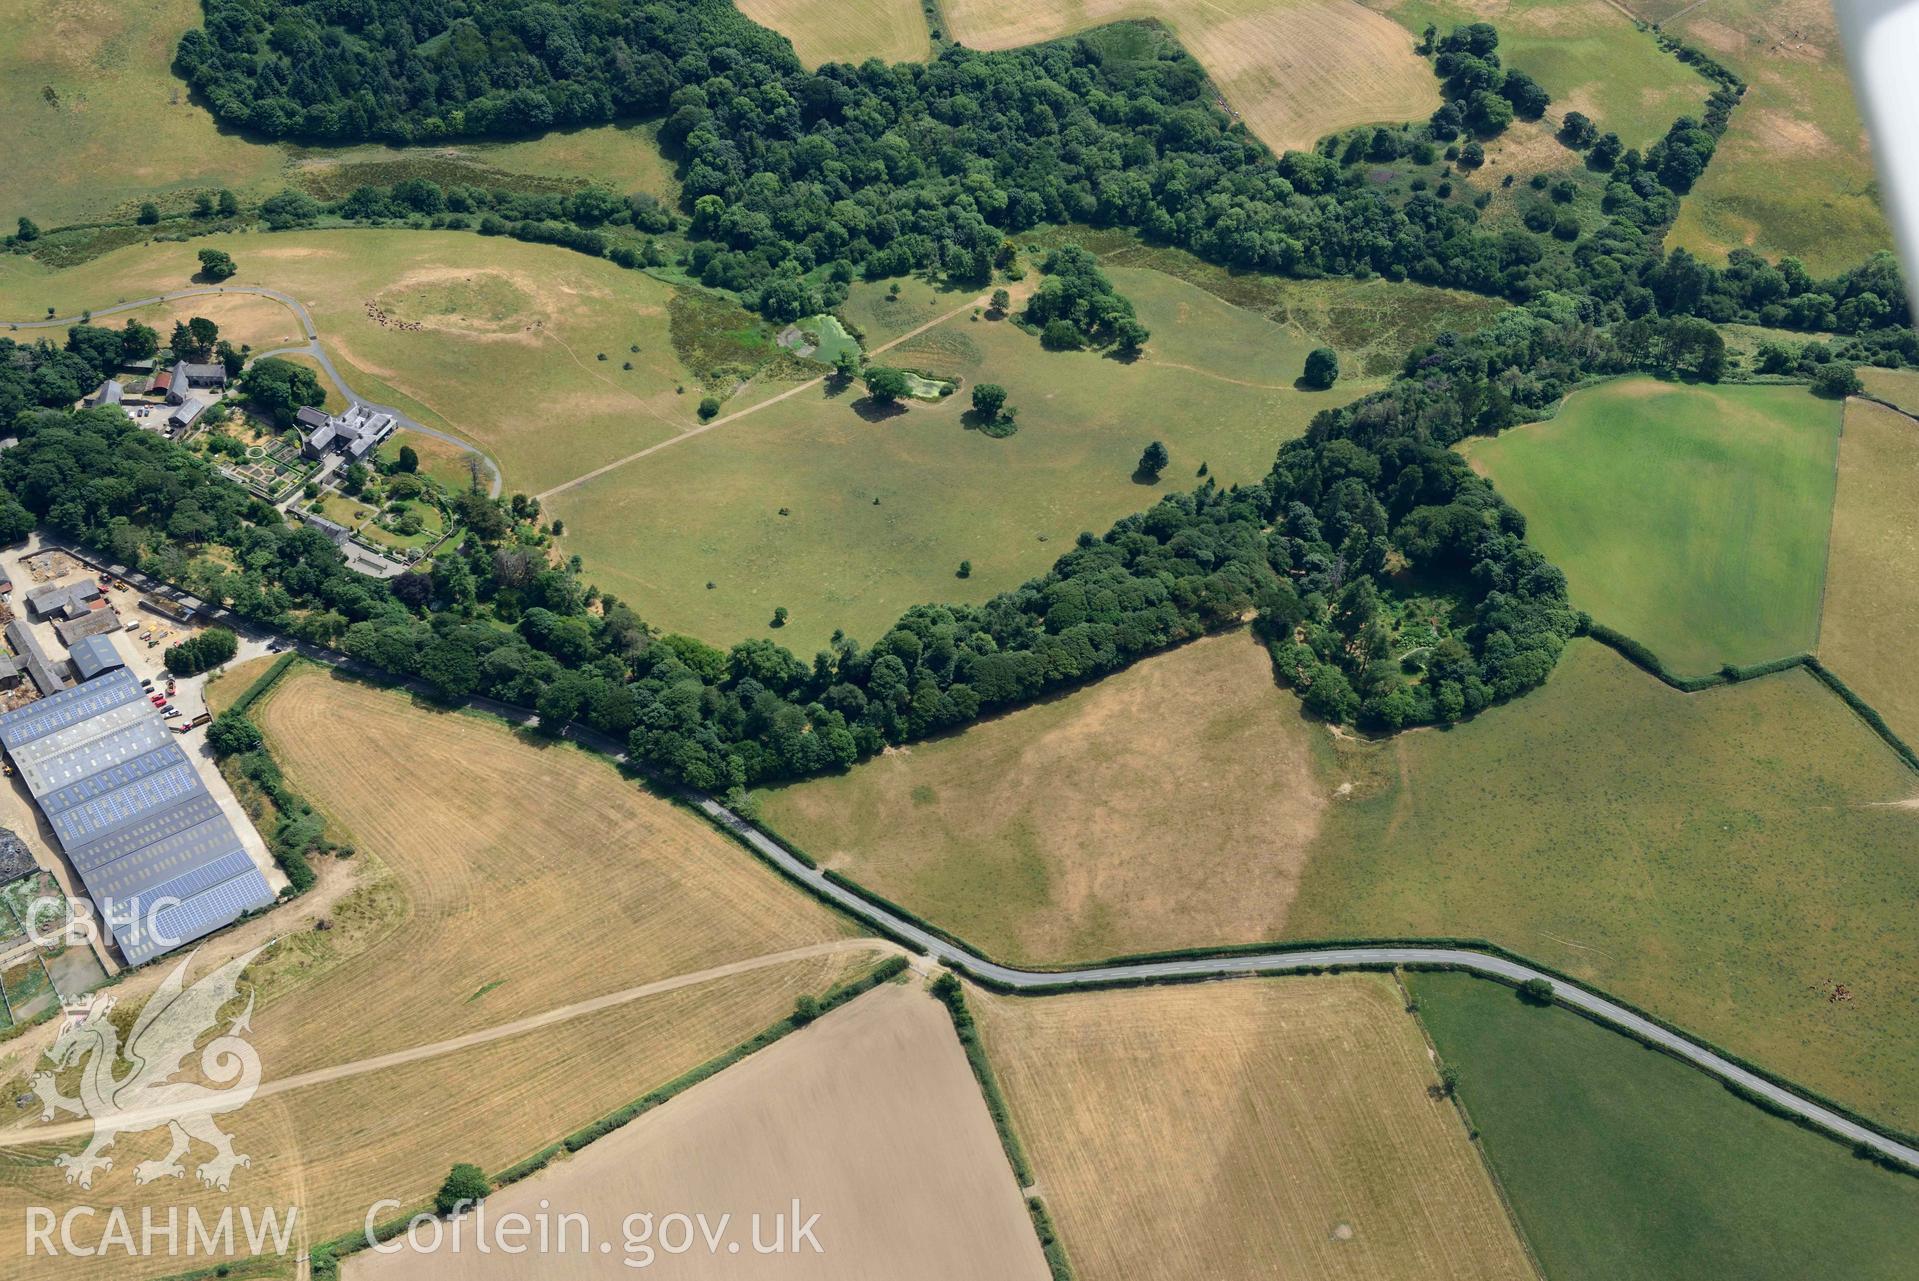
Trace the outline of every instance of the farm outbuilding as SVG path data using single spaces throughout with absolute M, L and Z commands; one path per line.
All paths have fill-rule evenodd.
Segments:
M 91 680 L 107 671 L 126 666 L 110 635 L 102 633 L 81 637 L 69 646 L 69 655 L 76 674 L 82 682 Z
M 0 741 L 109 928 L 127 962 L 136 965 L 199 938 L 273 901 L 274 895 L 218 803 L 131 671 L 117 666 L 74 688 L 58 692 L 0 717 Z

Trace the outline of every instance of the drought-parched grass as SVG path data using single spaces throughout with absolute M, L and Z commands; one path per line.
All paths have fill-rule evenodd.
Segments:
M 831 61 L 858 65 L 873 57 L 889 63 L 926 61 L 931 52 L 929 29 L 918 0 L 738 0 L 738 8 L 749 18 L 788 37 L 802 63 L 813 69 Z
M 698 391 L 674 352 L 667 315 L 673 288 L 648 276 L 562 249 L 459 232 L 352 229 L 208 237 L 185 244 L 155 244 L 122 250 L 56 273 L 13 256 L 0 262 L 0 318 L 35 319 L 53 305 L 62 315 L 183 286 L 196 269 L 198 248 L 229 250 L 240 268 L 232 283 L 265 285 L 290 292 L 308 305 L 325 346 L 357 392 L 404 409 L 425 424 L 477 442 L 501 463 L 510 489 L 534 492 L 678 433 L 697 423 Z
M 1196 1278 L 1276 1277 L 1304 1281 L 1437 1281 L 1464 1278 L 1530 1278 L 1532 1270 L 1450 1103 L 1435 1097 L 1436 1075 L 1419 1032 L 1391 979 L 1374 974 L 1085 993 L 1041 998 L 970 996 L 983 1042 L 1075 1273 L 1083 1281 L 1174 1275 Z
M 408 147 L 370 144 L 346 148 L 290 148 L 288 179 L 321 199 L 339 200 L 361 184 L 386 185 L 416 176 L 445 185 L 456 183 L 511 190 L 564 191 L 595 183 L 624 194 L 647 193 L 670 205 L 678 201 L 679 189 L 673 166 L 659 150 L 657 121 L 643 121 L 551 131 L 538 137 L 511 141 Z
M 1742 244 L 1768 256 L 1794 255 L 1816 274 L 1840 271 L 1891 245 L 1891 234 L 1879 205 L 1870 145 L 1855 102 L 1831 7 L 1822 0 L 1715 0 L 1693 7 L 1669 27 L 1675 35 L 1724 62 L 1752 84 L 1701 181 L 1684 201 L 1668 243 L 1717 259 Z
M 1365 750 L 1376 776 L 1330 808 L 1291 911 L 1287 931 L 1298 938 L 1459 935 L 1491 939 L 1616 993 L 1692 1031 L 1894 1125 L 1919 1124 L 1919 943 L 1908 925 L 1919 882 L 1919 810 L 1888 805 L 1913 795 L 1915 778 L 1873 732 L 1809 673 L 1797 670 L 1691 696 L 1671 690 L 1593 641 L 1573 642 L 1545 687 L 1448 732 L 1417 731 Z M 1847 986 L 1853 999 L 1833 1003 L 1834 983 Z
M 1424 118 L 1439 105 L 1437 84 L 1427 63 L 1412 52 L 1413 41 L 1391 21 L 1349 0 L 1182 0 L 1169 4 L 1143 0 L 941 0 L 955 41 L 978 49 L 1005 49 L 1042 42 L 1125 19 L 1152 19 L 1166 25 L 1203 68 L 1222 97 L 1222 104 L 1273 150 L 1304 149 L 1325 134 L 1357 124 Z
M 1209 638 L 1150 659 L 1087 689 L 988 721 L 961 734 L 889 753 L 848 773 L 765 794 L 768 823 L 817 859 L 918 912 L 997 958 L 1016 963 L 1056 963 L 1186 946 L 1253 942 L 1279 936 L 1309 849 L 1336 787 L 1334 755 L 1326 731 L 1303 720 L 1292 693 L 1276 688 L 1264 648 L 1245 633 Z
M 547 499 L 547 508 L 566 522 L 565 551 L 581 553 L 599 585 L 636 604 L 648 621 L 725 645 L 750 635 L 772 635 L 808 655 L 839 628 L 870 642 L 911 605 L 932 601 L 980 601 L 1045 570 L 1077 537 L 1151 504 L 1162 490 L 1189 485 L 1203 462 L 1221 484 L 1255 480 L 1268 470 L 1279 444 L 1300 432 L 1313 414 L 1377 384 L 1358 382 L 1324 394 L 1293 389 L 1305 346 L 1292 331 L 1161 273 L 1127 273 L 1125 286 L 1154 337 L 1143 359 L 1128 363 L 1089 352 L 1050 352 L 1009 320 L 975 320 L 966 312 L 875 359 L 961 381 L 954 396 L 875 415 L 862 390 L 826 383 Z M 997 440 L 969 427 L 968 387 L 979 380 L 1003 384 L 1020 414 L 1017 435 Z M 872 350 L 892 306 L 938 315 L 953 309 L 922 289 L 895 305 L 866 292 L 849 305 Z M 1140 451 L 1155 438 L 1169 446 L 1173 464 L 1157 488 L 1132 479 Z M 784 632 L 768 631 L 778 605 L 792 614 Z M 903 318 L 889 327 L 893 337 L 916 327 Z M 970 578 L 954 576 L 962 559 L 973 564 Z
M 486 717 L 422 710 L 400 694 L 348 682 L 311 667 L 292 671 L 252 710 L 293 787 L 323 810 L 332 831 L 358 849 L 350 861 L 321 860 L 321 881 L 306 897 L 211 941 L 199 964 L 281 939 L 251 972 L 260 989 L 250 1037 L 265 1071 L 261 1095 L 223 1123 L 252 1162 L 224 1193 L 166 1180 L 139 1190 L 130 1177 L 135 1161 L 165 1152 L 165 1130 L 121 1139 L 90 1195 L 67 1185 L 42 1148 L 0 1149 L 0 1209 L 16 1217 L 22 1204 L 60 1206 L 108 1195 L 137 1217 L 139 1203 L 196 1205 L 213 1220 L 222 1204 L 298 1205 L 312 1240 L 358 1228 L 376 1198 L 425 1201 L 456 1159 L 498 1170 L 757 1033 L 789 1012 L 801 992 L 816 994 L 876 959 L 845 925 L 686 812 L 636 789 L 605 762 L 570 747 L 539 744 Z M 710 977 L 468 1047 L 286 1088 L 275 1083 L 383 1055 L 399 1055 L 603 997 L 718 968 Z M 148 969 L 116 989 L 129 1013 L 160 976 Z M 98 1275 L 70 1258 L 34 1262 L 30 1275 Z M 735 973 L 723 967 L 818 944 L 835 947 Z M 163 1256 L 115 1267 L 129 1276 L 178 1272 L 180 1264 Z M 505 980 L 478 1003 L 467 998 L 493 980 Z
M 830 1276 L 837 1281 L 1046 1281 L 1047 1267 L 999 1141 L 945 1010 L 915 984 L 885 985 L 683 1094 L 550 1169 L 487 1199 L 489 1218 L 559 1206 L 615 1225 L 640 1206 L 709 1207 L 709 1224 L 734 1206 L 733 1232 L 746 1238 L 746 1213 L 783 1211 L 796 1196 L 807 1212 L 820 1212 L 821 1257 L 803 1247 L 785 1263 L 814 1258 L 814 1267 L 774 1267 L 778 1276 Z M 366 1252 L 347 1261 L 347 1281 L 497 1281 L 526 1276 L 525 1260 L 409 1250 L 382 1257 Z M 676 1269 L 680 1277 L 743 1275 L 723 1251 L 704 1265 Z
M 1468 442 L 1466 452 L 1528 520 L 1528 537 L 1567 574 L 1573 604 L 1651 648 L 1673 671 L 1700 675 L 1726 663 L 1751 664 L 1809 651 L 1816 637 L 1833 492 L 1840 406 L 1797 387 L 1688 387 L 1629 377 L 1574 393 L 1551 421 Z
M 1481 21 L 1494 23 L 1500 35 L 1499 53 L 1504 64 L 1527 72 L 1547 90 L 1552 99 L 1546 118 L 1554 128 L 1568 110 L 1582 111 L 1604 130 L 1616 131 L 1628 147 L 1646 147 L 1662 136 L 1676 116 L 1701 114 L 1710 86 L 1704 78 L 1659 48 L 1652 33 L 1638 31 L 1625 13 L 1603 0 L 1375 0 L 1368 6 L 1378 8 L 1416 35 L 1432 22 L 1442 35 L 1457 25 Z M 1565 163 L 1577 165 L 1577 155 L 1564 150 Z
M 1847 402 L 1819 653 L 1830 667 L 1882 715 L 1907 744 L 1919 744 L 1919 674 L 1912 659 L 1919 640 L 1919 423 L 1905 414 L 1861 399 Z
M 1441 1057 L 1460 1070 L 1459 1092 L 1530 1246 L 1554 1281 L 1668 1281 L 1672 1278 L 1739 1278 L 1743 1281 L 1797 1281 L 1815 1275 L 1877 1281 L 1908 1277 L 1919 1245 L 1919 1181 L 1855 1159 L 1843 1146 L 1751 1106 L 1695 1070 L 1562 1009 L 1521 1005 L 1507 987 L 1462 974 L 1414 974 L 1407 979 Z

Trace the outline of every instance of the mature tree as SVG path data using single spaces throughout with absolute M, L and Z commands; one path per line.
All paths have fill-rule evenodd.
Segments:
M 128 319 L 122 332 L 121 347 L 121 360 L 128 362 L 154 359 L 159 349 L 159 335 L 155 329 L 134 319 Z
M 1836 361 L 1818 366 L 1813 376 L 1812 387 L 1815 394 L 1832 398 L 1841 398 L 1857 394 L 1863 390 L 1863 385 L 1852 365 Z
M 237 638 L 233 632 L 224 628 L 212 627 L 164 651 L 163 660 L 168 671 L 175 675 L 194 675 L 211 669 L 231 659 L 237 651 Z
M 836 357 L 834 367 L 835 376 L 842 386 L 849 385 L 858 377 L 860 369 L 860 358 L 857 352 L 849 348 L 842 348 Z
M 1137 465 L 1137 475 L 1152 480 L 1157 480 L 1160 474 L 1170 462 L 1169 452 L 1162 442 L 1155 440 L 1144 449 Z
M 1599 139 L 1599 131 L 1591 119 L 1581 112 L 1574 110 L 1566 113 L 1558 134 L 1559 139 L 1570 148 L 1583 151 L 1591 147 Z
M 1518 985 L 1517 994 L 1522 1001 L 1537 1006 L 1547 1006 L 1553 1003 L 1555 990 L 1553 985 L 1549 980 L 1542 978 L 1530 978 Z
M 200 275 L 211 281 L 221 281 L 231 278 L 237 271 L 237 267 L 231 256 L 225 251 L 210 248 L 200 250 L 197 255 L 201 266 Z
M 435 1207 L 438 1214 L 444 1217 L 452 1217 L 476 1206 L 492 1192 L 492 1184 L 479 1166 L 469 1163 L 459 1163 L 454 1165 L 435 1197 Z
M 257 726 L 241 712 L 230 710 L 220 714 L 209 727 L 207 733 L 208 746 L 217 757 L 223 758 L 259 750 L 264 744 L 263 736 Z
M 1321 390 L 1331 388 L 1340 374 L 1336 352 L 1329 348 L 1320 347 L 1312 350 L 1307 356 L 1301 381 L 1306 387 Z
M 1010 307 L 1010 292 L 1004 288 L 997 288 L 992 293 L 989 300 L 991 311 L 1003 315 Z
M 785 626 L 789 616 L 788 609 L 784 606 L 779 606 L 774 609 L 770 625 L 775 628 L 780 628 Z
M 223 189 L 218 193 L 217 202 L 217 211 L 222 218 L 230 218 L 236 216 L 240 211 L 239 203 L 234 193 L 229 190 Z
M 717 397 L 709 395 L 702 398 L 698 406 L 699 417 L 703 420 L 710 420 L 718 414 L 722 404 Z
M 41 234 L 41 229 L 34 221 L 22 215 L 18 220 L 17 238 L 24 242 L 30 242 L 38 239 Z
M 313 369 L 276 357 L 268 357 L 253 362 L 239 379 L 239 390 L 248 402 L 266 413 L 281 426 L 290 426 L 301 407 L 317 407 L 325 402 L 325 394 Z
M 392 470 L 396 473 L 407 474 L 417 473 L 419 465 L 419 459 L 417 453 L 412 446 L 403 444 L 397 450 Z
M 137 222 L 143 225 L 155 225 L 160 219 L 160 211 L 155 203 L 148 201 L 141 204 L 138 211 Z
M 1126 317 L 1116 322 L 1114 326 L 1116 349 L 1122 356 L 1131 356 L 1138 353 L 1150 337 L 1150 331 L 1134 317 Z
M 213 216 L 215 209 L 214 196 L 210 193 L 202 191 L 196 194 L 194 198 L 194 217 L 204 219 Z
M 1481 89 L 1473 92 L 1466 104 L 1466 122 L 1475 132 L 1483 137 L 1489 137 L 1500 133 L 1512 123 L 1515 113 L 1512 103 L 1498 92 L 1488 89 Z
M 999 385 L 990 383 L 977 383 L 972 387 L 971 398 L 973 409 L 988 422 L 997 421 L 1005 404 L 1008 394 L 1005 388 Z
M 868 366 L 865 376 L 865 384 L 872 399 L 882 405 L 891 404 L 908 395 L 911 385 L 906 374 L 899 369 L 883 366 Z

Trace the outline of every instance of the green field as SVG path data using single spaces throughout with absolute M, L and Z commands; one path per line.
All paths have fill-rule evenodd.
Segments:
M 1831 8 L 1817 0 L 1718 0 L 1693 7 L 1668 28 L 1678 37 L 1714 55 L 1751 84 L 1703 178 L 1684 202 L 1667 244 L 1687 247 L 1715 261 L 1742 244 L 1770 257 L 1797 255 L 1816 276 L 1853 267 L 1893 242 L 1879 202 L 1869 143 L 1854 99 Z
M 1420 1014 L 1442 1058 L 1460 1071 L 1459 1093 L 1529 1244 L 1552 1281 L 1670 1281 L 1681 1278 L 1793 1281 L 1818 1276 L 1860 1281 L 1909 1277 L 1919 1245 L 1919 1180 L 1858 1161 L 1840 1144 L 1767 1114 L 1695 1070 L 1565 1010 L 1525 1007 L 1507 987 L 1461 974 L 1408 975 Z
M 1704 78 L 1659 48 L 1651 33 L 1637 31 L 1626 14 L 1603 0 L 1496 0 L 1492 4 L 1451 0 L 1366 0 L 1416 35 L 1430 22 L 1443 34 L 1455 26 L 1480 21 L 1492 22 L 1500 34 L 1499 53 L 1504 64 L 1527 72 L 1552 96 L 1546 119 L 1554 128 L 1568 110 L 1579 110 L 1594 120 L 1602 131 L 1616 131 L 1628 147 L 1647 147 L 1664 134 L 1673 120 L 1683 114 L 1700 115 L 1711 86 Z M 1579 163 L 1575 152 L 1563 151 L 1568 167 Z
M 1726 663 L 1751 664 L 1808 651 L 1815 645 L 1830 518 L 1841 406 L 1796 387 L 1691 387 L 1628 377 L 1574 393 L 1553 420 L 1466 443 L 1468 456 L 1529 519 L 1528 537 L 1567 574 L 1573 604 L 1652 649 L 1672 670 L 1690 675 L 1709 672 Z
M 1419 731 L 1367 748 L 1373 776 L 1331 807 L 1293 906 L 1287 932 L 1300 938 L 1462 935 L 1488 938 L 1595 984 L 1888 1123 L 1919 1128 L 1919 939 L 1910 928 L 1910 906 L 1919 891 L 1919 810 L 1892 805 L 1915 794 L 1916 778 L 1842 702 L 1802 670 L 1688 696 L 1669 689 L 1593 641 L 1576 641 L 1544 688 L 1448 732 Z M 1854 999 L 1832 1004 L 1832 983 L 1847 985 Z
M 1315 339 L 1161 272 L 1115 269 L 1115 278 L 1154 335 L 1143 358 L 1127 363 L 1089 352 L 1052 353 L 1008 320 L 974 319 L 969 310 L 874 359 L 961 381 L 956 395 L 876 418 L 859 392 L 824 384 L 549 498 L 566 525 L 565 550 L 582 554 L 600 585 L 637 605 L 651 623 L 723 644 L 768 631 L 775 606 L 791 611 L 780 640 L 805 655 L 839 629 L 870 642 L 911 605 L 932 601 L 980 601 L 1045 570 L 1082 530 L 1101 531 L 1165 491 L 1190 485 L 1202 463 L 1221 484 L 1256 480 L 1268 470 L 1277 449 L 1321 409 L 1344 402 L 1379 384 L 1344 380 L 1330 393 L 1302 392 L 1292 386 Z M 913 281 L 894 303 L 877 287 L 857 288 L 845 309 L 869 350 L 968 301 Z M 969 427 L 967 388 L 977 380 L 1003 384 L 1020 413 L 1017 435 L 997 440 Z M 1132 479 L 1140 451 L 1154 438 L 1166 442 L 1174 462 L 1157 487 Z M 954 576 L 961 560 L 973 562 L 970 578 Z M 1429 292 L 1402 286 L 1414 301 Z

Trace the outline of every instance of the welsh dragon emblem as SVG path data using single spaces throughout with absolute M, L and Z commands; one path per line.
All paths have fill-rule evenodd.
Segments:
M 199 1052 L 200 1071 L 221 1088 L 172 1079 L 184 1069 L 201 1035 L 217 1025 L 221 1010 L 237 997 L 239 975 L 262 949 L 255 949 L 186 986 L 185 977 L 197 950 L 178 963 L 145 1005 L 122 1048 L 115 1027 L 105 1016 L 113 1002 L 99 1002 L 86 1020 L 64 1030 L 48 1053 L 54 1069 L 35 1074 L 32 1088 L 43 1103 L 42 1119 L 49 1121 L 62 1112 L 94 1121 L 93 1137 L 82 1152 L 57 1156 L 69 1182 L 90 1188 L 96 1171 L 112 1169 L 112 1158 L 102 1155 L 121 1134 L 137 1134 L 165 1126 L 171 1133 L 171 1149 L 163 1159 L 142 1161 L 133 1169 L 136 1184 L 185 1175 L 182 1160 L 195 1139 L 213 1149 L 212 1157 L 195 1168 L 199 1181 L 225 1191 L 235 1167 L 250 1165 L 250 1157 L 234 1152 L 231 1138 L 215 1122 L 215 1117 L 244 1107 L 262 1080 L 259 1056 L 242 1034 L 249 1031 L 253 1000 Z M 56 1075 L 82 1064 L 78 1098 L 65 1097 L 56 1083 Z M 123 1076 L 113 1074 L 122 1058 L 131 1066 Z

